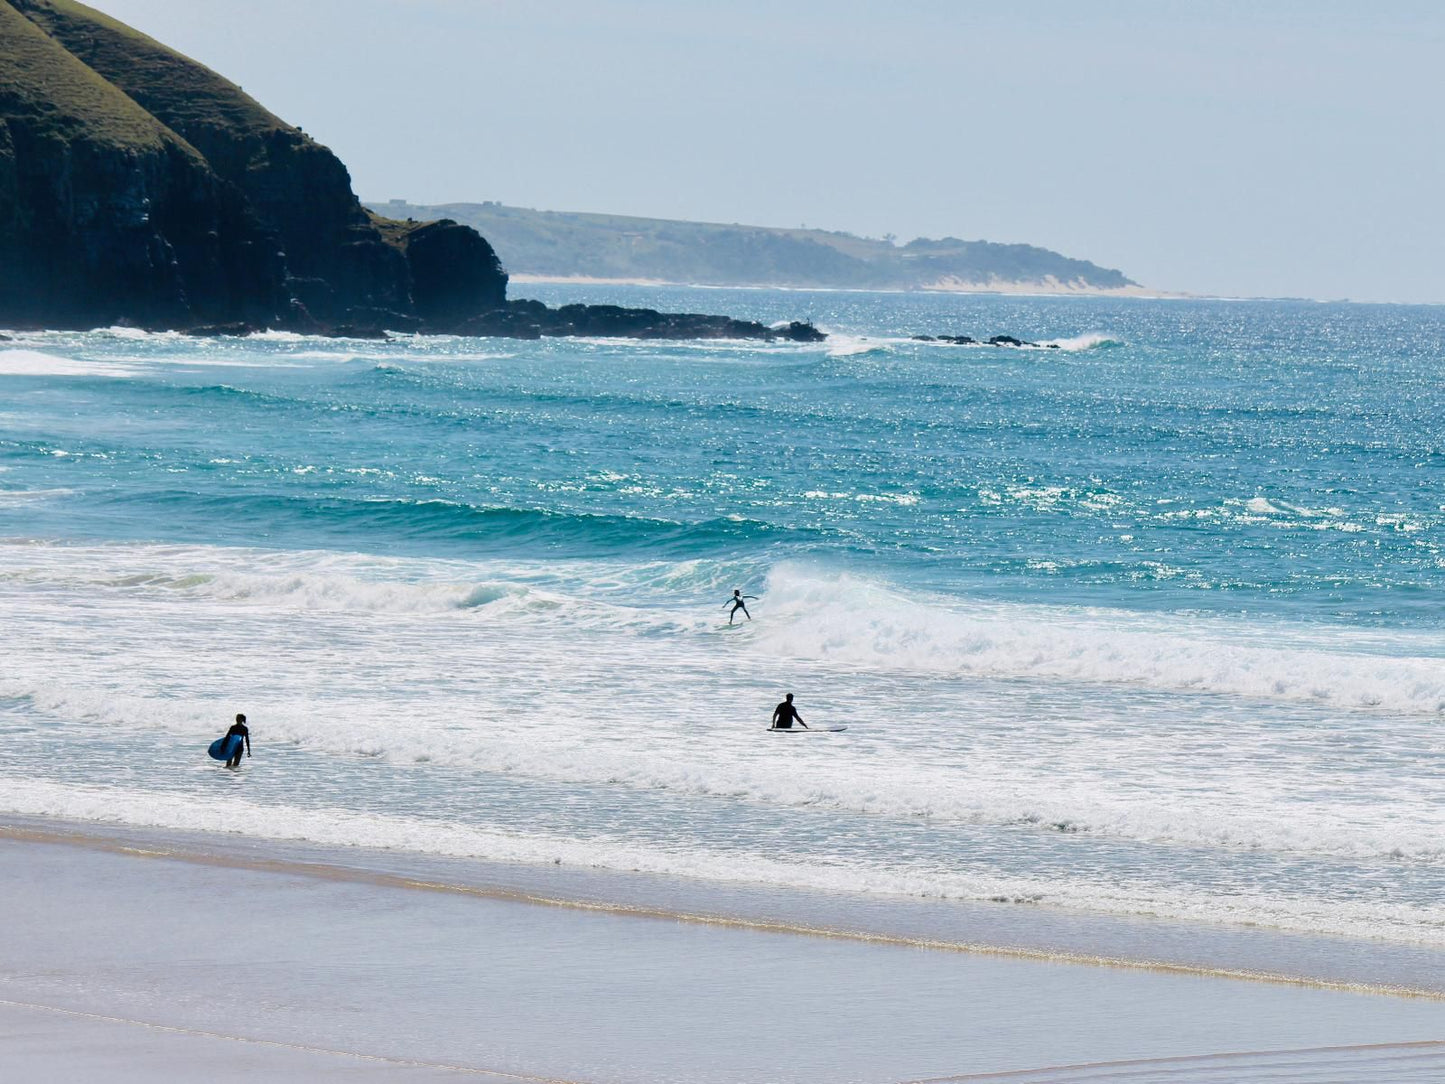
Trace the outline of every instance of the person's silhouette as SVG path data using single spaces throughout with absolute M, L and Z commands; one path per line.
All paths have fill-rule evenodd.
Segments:
M 235 723 L 230 727 L 225 736 L 228 740 L 232 738 L 240 739 L 230 744 L 232 754 L 226 764 L 227 768 L 238 768 L 244 746 L 245 756 L 251 756 L 249 729 L 246 725 L 246 718 L 244 714 L 237 714 Z
M 785 700 L 777 705 L 772 716 L 771 729 L 791 729 L 794 719 L 804 729 L 809 729 L 793 705 L 793 693 L 786 693 Z
M 724 606 L 731 606 L 729 617 L 729 625 L 733 624 L 736 612 L 741 610 L 749 621 L 751 620 L 750 614 L 746 608 L 744 600 L 749 599 L 756 600 L 756 596 L 741 595 L 740 590 L 735 589 L 732 597 Z

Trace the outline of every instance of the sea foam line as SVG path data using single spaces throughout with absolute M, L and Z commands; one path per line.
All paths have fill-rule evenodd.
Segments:
M 1216 927 L 1246 925 L 1312 934 L 1372 938 L 1400 944 L 1445 946 L 1445 922 L 1416 908 L 1395 908 L 1410 913 L 1390 917 L 1366 905 L 1331 904 L 1324 907 L 1300 907 L 1300 900 L 1232 897 L 1224 912 L 1212 893 L 1183 891 L 1124 894 L 1114 882 L 1059 884 L 1052 879 L 991 875 L 953 876 L 901 873 L 724 853 L 698 846 L 679 853 L 659 846 L 478 828 L 447 821 L 355 812 L 340 808 L 306 809 L 236 800 L 218 801 L 191 794 L 172 794 L 11 778 L 0 796 L 0 811 L 18 815 L 307 843 L 330 847 L 378 849 L 536 866 L 554 865 L 685 878 L 705 882 L 845 893 L 852 896 L 891 896 L 981 902 L 1004 899 L 1047 900 L 1047 905 L 1118 917 L 1167 918 Z
M 1072 681 L 1333 705 L 1352 710 L 1429 714 L 1445 711 L 1445 661 L 1436 654 L 1413 654 L 1424 642 L 1400 637 L 1400 650 L 1387 655 L 1349 650 L 1358 629 L 1301 629 L 1127 612 L 907 596 L 887 585 L 846 574 L 826 575 L 784 562 L 770 573 L 767 596 L 772 618 L 751 645 L 776 656 L 812 659 L 878 671 Z

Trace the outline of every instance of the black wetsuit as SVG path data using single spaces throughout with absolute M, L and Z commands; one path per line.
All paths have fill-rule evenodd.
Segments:
M 796 720 L 801 723 L 802 721 L 796 709 L 792 703 L 785 700 L 775 707 L 773 727 L 779 729 L 791 729 L 793 721 Z
M 243 746 L 246 753 L 250 754 L 249 731 L 246 725 L 238 722 L 232 725 L 225 735 L 227 739 L 237 735 L 244 740 L 236 746 L 236 751 L 233 757 L 227 761 L 228 766 L 234 766 L 239 763 Z

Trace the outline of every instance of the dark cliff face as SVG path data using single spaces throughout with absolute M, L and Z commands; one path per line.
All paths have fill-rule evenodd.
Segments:
M 0 260 L 0 316 L 6 323 L 87 326 L 125 320 L 153 326 L 174 326 L 194 318 L 264 310 L 284 302 L 283 271 L 275 243 L 197 152 L 4 3 L 0 3 Z
M 447 219 L 409 226 L 399 234 L 398 240 L 407 257 L 411 271 L 417 312 L 430 325 L 449 328 L 478 313 L 505 305 L 507 277 L 491 245 L 474 230 Z
M 582 306 L 551 310 L 537 302 L 506 302 L 506 276 L 491 245 L 473 229 L 450 220 L 422 223 L 385 220 L 361 208 L 344 165 L 329 150 L 267 111 L 230 81 L 127 26 L 72 0 L 0 0 L 0 326 L 93 327 L 116 323 L 232 335 L 267 326 L 314 332 L 379 336 L 387 329 L 510 335 L 623 335 L 645 338 L 738 337 L 814 341 L 821 334 L 805 324 L 781 330 L 721 317 Z
M 446 316 L 476 298 L 469 315 L 501 302 L 507 281 L 489 245 L 470 228 L 453 225 L 423 238 L 415 248 L 382 230 L 353 194 L 347 169 L 331 151 L 267 111 L 227 79 L 123 24 L 72 0 L 0 0 L 0 305 L 0 321 L 93 326 L 122 319 L 155 327 L 230 322 L 321 328 L 341 324 L 410 326 L 422 315 Z M 458 261 L 442 274 L 436 264 L 447 259 Z
M 227 79 L 125 25 L 70 0 L 10 0 L 15 6 L 61 45 L 199 151 L 216 174 L 242 192 L 256 216 L 276 233 L 298 293 L 314 316 L 323 320 L 341 319 L 353 306 L 404 312 L 411 306 L 411 279 L 404 254 L 385 242 L 352 192 L 348 170 L 332 152 L 265 109 Z

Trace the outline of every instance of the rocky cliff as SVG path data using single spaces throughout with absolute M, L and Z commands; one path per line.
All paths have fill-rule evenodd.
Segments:
M 374 214 L 358 203 L 346 168 L 331 151 L 273 114 L 222 76 L 124 24 L 73 0 L 0 0 L 0 326 L 93 327 L 119 323 L 222 334 L 272 327 L 336 334 L 381 335 L 385 329 L 519 336 L 606 334 L 654 338 L 728 337 L 821 339 L 808 324 L 778 329 L 722 317 L 571 305 L 554 311 L 536 302 L 508 302 L 506 275 L 491 244 L 473 228 L 453 221 L 397 221 Z
M 90 325 L 128 319 L 140 324 L 172 326 L 197 318 L 253 318 L 285 304 L 284 265 L 275 244 L 236 192 L 219 179 L 196 149 L 69 53 L 13 7 L 0 2 L 0 279 L 0 321 L 10 324 Z
M 122 319 L 149 327 L 231 322 L 293 326 L 415 326 L 430 317 L 469 316 L 496 306 L 505 296 L 506 277 L 488 243 L 473 230 L 451 224 L 391 231 L 359 205 L 344 165 L 326 148 L 268 111 L 229 80 L 123 24 L 72 0 L 0 0 L 0 321 L 90 326 Z

